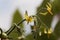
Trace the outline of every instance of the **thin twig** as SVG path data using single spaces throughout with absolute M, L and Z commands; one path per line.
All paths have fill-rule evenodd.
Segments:
M 7 31 L 7 35 L 8 35 L 15 29 L 16 25 L 15 25 L 13 25 L 12 28 L 11 28 Z M 25 19 L 23 20 L 17 24 L 18 27 L 22 22 L 23 22 L 27 19 Z
M 40 22 L 48 28 L 48 27 L 41 19 L 41 18 L 36 15 L 36 16 L 40 21 Z

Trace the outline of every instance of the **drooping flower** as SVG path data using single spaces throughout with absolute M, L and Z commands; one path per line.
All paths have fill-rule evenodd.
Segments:
M 52 10 L 52 6 L 49 2 L 48 4 L 47 2 L 46 7 L 47 12 L 41 12 L 40 14 L 44 15 L 44 16 L 48 14 L 49 12 L 52 16 L 53 15 Z
M 49 2 L 46 6 L 47 7 L 47 11 L 52 15 L 53 15 L 52 10 L 52 6 Z
M 48 39 L 50 36 L 51 33 L 52 35 L 52 29 L 50 29 L 52 28 L 48 29 Z
M 44 33 L 48 35 L 48 39 L 50 36 L 51 33 L 52 35 L 52 29 L 50 27 L 47 31 L 46 27 L 44 30 Z

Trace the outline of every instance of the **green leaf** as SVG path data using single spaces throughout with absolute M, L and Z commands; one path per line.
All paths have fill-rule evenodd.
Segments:
M 21 21 L 22 21 L 22 17 L 18 9 L 17 9 L 14 14 L 13 16 L 12 25 L 15 23 L 17 24 L 18 23 Z M 18 40 L 19 35 L 21 35 L 21 34 L 17 32 L 16 27 L 9 35 L 9 37 L 13 38 L 13 40 Z M 20 27 L 23 28 L 23 24 L 21 24 Z

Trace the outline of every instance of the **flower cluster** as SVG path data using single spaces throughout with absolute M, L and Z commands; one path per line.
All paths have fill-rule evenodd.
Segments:
M 53 15 L 52 10 L 52 6 L 49 2 L 48 4 L 47 2 L 46 7 L 47 12 L 43 12 L 45 13 L 42 12 L 39 14 L 46 15 L 49 13 L 52 15 Z

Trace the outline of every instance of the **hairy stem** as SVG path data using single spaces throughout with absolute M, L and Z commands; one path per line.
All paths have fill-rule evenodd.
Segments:
M 15 25 L 14 25 L 7 31 L 7 35 L 9 35 L 16 27 L 16 25 L 18 26 L 26 20 L 25 18 L 24 20 L 23 20 L 17 24 Z

